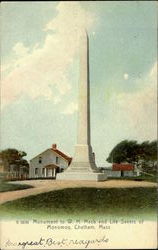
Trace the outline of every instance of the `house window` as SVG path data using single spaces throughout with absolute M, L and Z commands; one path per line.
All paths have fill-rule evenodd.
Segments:
M 42 163 L 42 157 L 39 157 L 39 163 Z
M 56 157 L 56 164 L 59 164 L 59 157 Z
M 45 173 L 45 168 L 42 168 L 42 175 L 46 174 Z
M 38 168 L 35 168 L 35 175 L 38 175 Z

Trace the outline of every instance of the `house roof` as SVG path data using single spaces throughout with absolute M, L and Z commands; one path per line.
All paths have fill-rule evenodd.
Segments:
M 131 164 L 120 164 L 114 163 L 112 167 L 112 171 L 133 171 L 134 170 L 134 166 Z
M 37 155 L 30 160 L 31 161 L 37 157 L 43 156 L 42 155 L 42 154 L 49 150 L 49 151 L 53 152 L 57 155 L 61 157 L 67 161 L 69 165 L 71 163 L 72 159 L 72 158 L 61 151 L 56 148 L 57 147 L 53 147 L 48 149 L 47 149 L 41 153 Z
M 68 156 L 56 148 L 51 148 L 52 152 L 53 151 L 60 156 L 69 162 L 70 165 L 72 158 Z

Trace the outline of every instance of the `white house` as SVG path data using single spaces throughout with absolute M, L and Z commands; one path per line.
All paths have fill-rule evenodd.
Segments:
M 68 156 L 64 153 L 57 149 L 57 145 L 53 143 L 52 148 L 50 148 L 41 153 L 30 160 L 29 174 L 29 178 L 46 178 L 50 177 L 55 178 L 57 173 L 61 172 L 68 167 L 71 162 L 72 158 Z

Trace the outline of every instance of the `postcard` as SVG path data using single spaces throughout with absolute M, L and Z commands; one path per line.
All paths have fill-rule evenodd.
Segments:
M 1 6 L 1 136 L 0 167 L 0 182 L 1 246 L 1 250 L 72 249 L 157 249 L 157 123 L 156 118 L 157 108 L 156 87 L 157 77 L 157 24 L 156 1 L 150 1 L 12 1 L 2 1 Z

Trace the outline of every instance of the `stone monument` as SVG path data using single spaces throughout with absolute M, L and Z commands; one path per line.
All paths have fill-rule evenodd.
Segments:
M 80 76 L 79 83 L 78 118 L 78 123 L 77 144 L 75 147 L 75 154 L 72 161 L 70 165 L 64 172 L 57 174 L 57 180 L 85 180 L 102 181 L 107 179 L 106 174 L 100 173 L 95 163 L 94 153 L 92 151 L 90 135 L 90 96 L 89 73 L 89 45 L 88 36 L 86 30 L 83 30 L 80 34 L 80 39 L 79 43 L 80 49 Z

